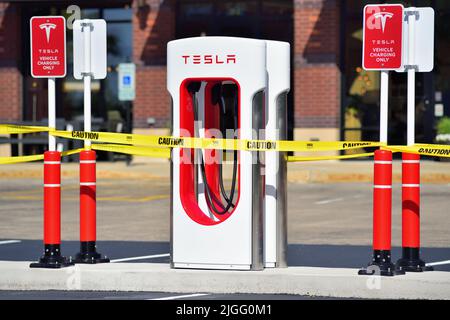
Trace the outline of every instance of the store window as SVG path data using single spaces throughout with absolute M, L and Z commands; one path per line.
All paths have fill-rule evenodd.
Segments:
M 435 77 L 434 81 L 435 85 L 434 104 L 435 105 L 434 114 L 437 119 L 436 122 L 437 122 L 444 117 L 450 117 L 450 36 L 450 1 L 436 1 L 436 35 L 435 42 L 436 40 L 435 53 Z
M 210 0 L 186 0 L 177 2 L 177 14 L 176 37 L 181 38 L 201 36 L 232 36 L 284 41 L 293 44 L 293 0 L 287 0 Z M 293 95 L 294 87 L 291 83 L 291 90 L 288 96 L 288 107 L 289 137 L 292 138 L 293 128 Z
M 201 1 L 187 0 L 185 1 L 180 1 L 177 7 L 177 29 L 176 34 L 178 38 L 207 35 L 236 36 L 257 38 L 287 41 L 292 42 L 293 36 L 293 0 L 247 0 Z

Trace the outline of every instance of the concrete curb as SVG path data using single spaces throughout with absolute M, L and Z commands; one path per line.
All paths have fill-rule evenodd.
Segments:
M 356 182 L 371 183 L 373 180 L 373 161 L 349 161 L 341 162 L 333 161 L 329 162 L 323 161 L 318 162 L 309 162 L 289 163 L 288 168 L 288 181 L 292 183 L 347 183 Z M 168 181 L 170 175 L 169 164 L 167 160 L 155 159 L 149 159 L 155 161 L 146 163 L 133 162 L 133 165 L 129 167 L 123 162 L 109 163 L 111 162 L 99 162 L 97 166 L 97 179 L 145 179 L 150 180 L 159 179 Z M 42 179 L 42 163 L 24 163 L 20 164 L 0 165 L 0 179 Z M 421 179 L 422 183 L 430 183 L 445 184 L 450 183 L 450 162 L 445 162 L 423 161 L 421 164 Z M 62 163 L 62 178 L 78 178 L 79 174 L 78 163 Z M 393 162 L 393 181 L 396 183 L 401 182 L 401 162 L 397 160 Z M 226 167 L 225 172 L 230 169 Z
M 357 269 L 342 269 L 299 267 L 291 267 L 283 269 L 268 269 L 259 272 L 243 271 L 221 271 L 172 269 L 166 264 L 142 263 L 116 263 L 97 265 L 79 265 L 59 270 L 37 269 L 29 269 L 29 262 L 20 262 L 0 261 L 0 290 L 74 290 L 97 291 L 144 291 L 181 293 L 196 292 L 217 293 L 290 294 L 328 297 L 382 299 L 450 299 L 450 272 L 410 273 L 406 275 L 389 278 L 379 277 L 357 276 Z

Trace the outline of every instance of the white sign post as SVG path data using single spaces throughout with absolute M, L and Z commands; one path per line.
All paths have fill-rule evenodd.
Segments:
M 84 85 L 84 131 L 91 132 L 91 79 L 102 79 L 106 78 L 107 70 L 107 65 L 106 61 L 107 56 L 106 35 L 106 21 L 102 19 L 86 19 L 75 21 L 73 26 L 74 74 L 74 78 L 79 80 L 83 79 Z M 89 149 L 91 145 L 91 140 L 85 140 L 85 149 Z
M 74 67 L 74 77 L 77 79 L 83 79 L 84 85 L 84 131 L 91 132 L 91 83 L 92 79 L 105 79 L 107 71 L 106 21 L 101 19 L 95 20 L 84 19 L 75 21 L 73 27 Z M 91 140 L 85 140 L 84 145 L 85 150 L 80 153 L 80 252 L 75 256 L 74 263 L 105 263 L 110 260 L 96 251 L 96 154 L 94 150 L 91 150 Z
M 82 27 L 84 38 L 84 66 L 83 70 L 84 94 L 84 131 L 89 132 L 91 131 L 91 61 L 90 57 L 91 49 L 91 24 L 86 21 Z M 91 140 L 85 140 L 85 149 L 89 148 L 91 145 Z
M 415 142 L 415 72 L 431 72 L 434 65 L 434 11 L 431 7 L 419 8 L 412 7 L 406 8 L 397 4 L 385 4 L 381 5 L 368 5 L 364 8 L 363 63 L 364 70 L 381 70 L 380 97 L 380 142 L 387 143 L 388 113 L 388 94 L 389 70 L 394 70 L 398 72 L 407 72 L 408 83 L 407 108 L 407 144 L 412 146 Z
M 31 73 L 34 78 L 48 78 L 48 126 L 54 130 L 56 126 L 55 83 L 55 77 L 61 78 L 66 76 L 66 29 L 65 31 L 66 22 L 64 16 L 37 16 L 30 19 L 30 23 Z M 56 139 L 53 135 L 49 134 L 49 151 L 56 151 Z
M 407 22 L 409 27 L 409 31 L 408 38 L 409 42 L 408 47 L 407 86 L 407 145 L 410 146 L 415 144 L 415 67 L 416 69 L 415 60 L 415 49 L 414 51 L 415 43 L 415 28 L 416 16 L 413 14 L 408 14 L 412 11 L 406 11 Z
M 387 144 L 388 142 L 388 106 L 389 94 L 388 96 L 389 90 L 389 71 L 383 70 L 381 71 L 380 88 L 380 142 Z
M 405 17 L 403 26 L 404 42 L 405 49 L 403 58 L 407 63 L 397 72 L 407 72 L 407 137 L 407 146 L 415 145 L 415 72 L 432 72 L 434 65 L 434 11 L 431 7 L 419 8 L 412 7 L 405 9 Z
M 411 146 L 415 144 L 415 81 L 416 72 L 428 72 L 432 71 L 434 62 L 433 58 L 434 52 L 434 10 L 431 8 L 416 8 L 412 7 L 405 10 L 405 16 L 403 26 L 405 52 L 403 57 L 405 64 L 397 72 L 407 72 L 407 145 Z M 402 185 L 402 257 L 396 262 L 396 268 L 402 271 L 408 271 L 419 272 L 431 270 L 424 261 L 420 259 L 420 155 L 404 152 L 402 156 L 402 179 L 407 182 Z
M 66 22 L 64 16 L 37 16 L 30 19 L 30 45 L 31 75 L 35 78 L 48 78 L 48 127 L 56 130 L 55 78 L 63 78 L 66 74 Z M 49 132 L 48 138 L 49 144 L 48 151 L 44 152 L 43 162 L 44 170 L 43 199 L 44 219 L 44 255 L 40 258 L 38 262 L 29 264 L 31 268 L 60 268 L 72 265 L 74 264 L 61 255 L 61 249 L 60 245 L 61 239 L 61 180 L 60 176 L 61 168 L 61 154 L 56 149 L 56 138 Z

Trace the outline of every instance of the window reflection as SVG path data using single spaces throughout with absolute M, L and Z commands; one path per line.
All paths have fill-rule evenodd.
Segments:
M 184 3 L 180 4 L 180 14 L 187 17 L 195 17 L 204 15 L 208 15 L 212 14 L 213 10 L 213 4 L 211 3 L 201 3 L 195 2 L 197 3 Z
M 256 1 L 220 1 L 217 7 L 219 15 L 230 17 L 254 15 L 258 13 L 257 12 L 258 7 Z
M 279 0 L 239 1 L 235 0 L 221 1 L 204 1 L 186 0 L 181 2 L 178 8 L 177 19 L 177 38 L 208 35 L 235 36 L 261 38 L 286 41 L 292 42 L 293 32 L 293 0 Z

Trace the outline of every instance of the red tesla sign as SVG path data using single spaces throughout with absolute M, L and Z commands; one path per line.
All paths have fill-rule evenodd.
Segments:
M 392 70 L 399 69 L 402 65 L 402 52 L 403 30 L 403 5 L 394 4 L 392 5 L 367 5 L 364 9 L 363 46 L 363 68 L 367 70 Z
M 30 21 L 31 49 L 31 73 L 33 77 L 38 78 L 63 77 L 66 75 L 66 41 L 65 18 L 61 16 L 44 16 L 40 17 L 32 17 Z

